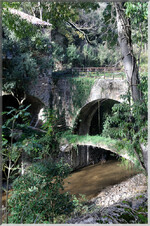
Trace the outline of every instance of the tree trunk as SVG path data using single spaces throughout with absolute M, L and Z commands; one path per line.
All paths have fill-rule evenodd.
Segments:
M 142 152 L 143 159 L 145 168 L 145 170 L 148 174 L 148 145 L 149 144 L 145 145 L 141 143 L 140 145 Z
M 126 75 L 130 90 L 131 90 L 132 98 L 134 102 L 143 100 L 142 99 L 142 93 L 140 90 L 139 86 L 140 82 L 139 75 L 139 69 L 136 62 L 136 58 L 134 56 L 133 52 L 133 48 L 131 38 L 131 28 L 129 18 L 126 17 L 125 12 L 124 3 L 120 2 L 116 3 L 114 3 L 116 11 L 117 24 L 118 32 L 118 39 L 121 50 L 123 61 L 123 63 L 125 70 Z M 148 159 L 148 149 L 146 145 L 140 144 L 142 156 L 143 158 L 144 167 L 147 174 L 148 171 L 148 165 L 147 167 Z
M 119 2 L 120 3 L 114 3 L 115 5 L 117 20 L 118 35 L 118 39 L 122 54 L 124 69 L 125 67 L 125 72 L 127 76 L 127 80 L 130 88 L 133 100 L 134 101 L 142 100 L 141 99 L 141 92 L 138 86 L 140 83 L 139 75 L 139 71 L 137 66 L 136 59 L 133 54 L 133 50 L 132 46 L 131 35 L 130 23 L 129 19 L 125 15 L 123 3 Z

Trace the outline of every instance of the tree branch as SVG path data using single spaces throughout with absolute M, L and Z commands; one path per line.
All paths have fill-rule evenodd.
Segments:
M 84 36 L 88 44 L 89 43 L 91 45 L 96 45 L 94 43 L 89 40 L 88 35 L 84 32 L 82 28 L 78 28 L 73 22 L 67 21 L 66 23 L 72 27 L 76 30 L 82 33 Z

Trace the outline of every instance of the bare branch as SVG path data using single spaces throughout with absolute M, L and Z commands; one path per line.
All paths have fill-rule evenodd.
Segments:
M 82 29 L 77 27 L 73 22 L 67 21 L 66 23 L 72 27 L 76 30 L 82 33 L 84 36 L 87 42 L 91 45 L 96 45 L 94 43 L 89 40 L 88 36 Z

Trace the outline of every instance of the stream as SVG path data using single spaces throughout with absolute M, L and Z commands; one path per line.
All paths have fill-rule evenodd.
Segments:
M 95 197 L 105 188 L 112 185 L 117 184 L 127 179 L 136 174 L 136 172 L 132 169 L 128 169 L 124 166 L 123 166 L 119 160 L 109 160 L 104 163 L 105 164 L 97 163 L 98 164 L 88 166 L 78 170 L 70 174 L 64 181 L 64 189 L 72 194 L 74 194 L 78 196 L 80 194 L 84 194 L 88 200 Z

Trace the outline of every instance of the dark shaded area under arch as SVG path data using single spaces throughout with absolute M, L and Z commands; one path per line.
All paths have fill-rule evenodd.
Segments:
M 73 131 L 75 134 L 84 135 L 88 134 L 90 135 L 94 135 L 101 134 L 103 129 L 103 124 L 105 119 L 107 115 L 111 114 L 112 108 L 114 104 L 118 103 L 120 103 L 116 101 L 111 99 L 99 99 L 94 101 L 93 101 L 84 106 L 80 111 L 80 112 L 75 122 L 74 128 Z
M 31 105 L 28 109 L 27 111 L 30 112 L 30 124 L 31 126 L 35 126 L 37 123 L 38 119 L 38 115 L 42 107 L 43 109 L 44 105 L 38 98 L 31 96 L 27 96 L 24 102 L 23 103 L 24 107 L 28 107 L 26 106 Z M 17 109 L 18 109 L 19 105 L 18 102 L 15 97 L 9 94 L 10 95 L 3 95 L 2 98 L 2 111 L 9 111 L 11 110 L 7 107 L 13 107 Z M 3 117 L 3 122 L 5 122 L 10 116 L 9 114 L 7 117 L 6 113 Z

